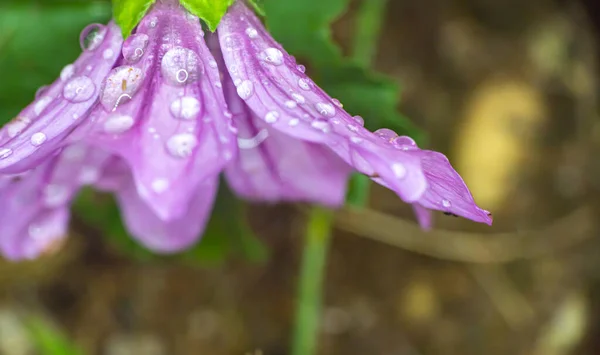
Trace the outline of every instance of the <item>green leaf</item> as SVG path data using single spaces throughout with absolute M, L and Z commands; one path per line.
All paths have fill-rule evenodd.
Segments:
M 110 2 L 72 1 L 68 2 L 62 1 L 43 2 L 37 1 L 22 1 L 6 2 L 2 0 L 0 6 L 0 125 L 7 122 L 33 100 L 34 94 L 40 86 L 49 84 L 58 78 L 61 69 L 67 64 L 75 60 L 80 53 L 79 38 L 80 31 L 89 24 L 94 22 L 105 23 L 110 19 Z
M 116 22 L 120 27 L 124 38 L 127 38 L 142 19 L 156 0 L 113 0 L 113 15 Z
M 256 12 L 262 16 L 265 16 L 265 11 L 264 7 L 263 0 L 248 0 L 249 4 L 253 7 Z
M 181 0 L 180 2 L 188 11 L 197 16 L 204 21 L 212 32 L 215 31 L 220 21 L 225 14 L 228 8 L 233 4 L 235 0 Z
M 39 354 L 44 355 L 80 355 L 84 353 L 76 347 L 69 339 L 50 322 L 39 316 L 29 316 L 24 322 L 30 338 L 34 344 Z

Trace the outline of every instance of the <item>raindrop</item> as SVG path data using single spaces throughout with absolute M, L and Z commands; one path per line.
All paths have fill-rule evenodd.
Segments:
M 50 184 L 45 188 L 44 193 L 44 202 L 47 207 L 57 207 L 62 205 L 68 201 L 69 195 L 69 191 L 66 186 L 55 184 Z
M 364 119 L 360 116 L 356 115 L 358 116 L 353 116 L 352 118 L 355 122 L 361 126 L 364 126 Z
M 291 96 L 294 100 L 296 103 L 301 104 L 305 103 L 306 100 L 305 100 L 304 96 L 301 95 L 296 93 L 292 93 Z
M 240 98 L 244 100 L 248 99 L 253 95 L 254 91 L 254 87 L 253 83 L 249 80 L 245 80 L 238 86 L 237 87 L 237 92 Z
M 136 63 L 141 59 L 144 54 L 146 49 L 149 42 L 149 37 L 145 34 L 135 34 L 128 38 L 123 45 L 122 53 L 124 58 L 131 63 Z
M 66 65 L 61 71 L 60 76 L 61 80 L 65 81 L 68 80 L 74 76 L 76 70 L 74 65 L 72 64 L 68 64 L 70 65 Z
M 168 180 L 163 178 L 159 178 L 152 181 L 151 186 L 153 191 L 160 194 L 164 192 L 169 188 L 169 184 L 170 185 Z
M 104 123 L 103 127 L 105 132 L 111 134 L 118 134 L 123 133 L 130 129 L 134 124 L 134 120 L 131 116 L 117 113 L 110 115 Z
M 0 149 L 0 159 L 5 159 L 12 155 L 13 151 L 12 150 L 7 148 L 2 148 L 4 149 Z
M 263 60 L 268 63 L 273 65 L 278 66 L 282 65 L 284 62 L 284 57 L 283 53 L 279 49 L 271 47 L 265 50 L 263 54 Z
M 334 106 L 328 103 L 327 103 L 319 102 L 321 103 L 316 103 L 315 106 L 316 110 L 323 116 L 327 117 L 331 117 L 335 116 L 336 111 Z
M 180 119 L 189 120 L 195 119 L 199 113 L 201 109 L 201 105 L 200 101 L 193 97 L 189 96 L 184 96 L 172 102 L 170 106 L 170 111 L 172 115 L 176 118 Z
M 31 122 L 28 118 L 20 116 L 17 116 L 17 117 L 6 125 L 7 133 L 10 139 L 15 137 L 23 131 Z
M 340 108 L 343 108 L 343 104 L 337 99 L 333 98 L 335 99 L 332 99 L 332 102 L 337 106 Z
M 239 78 L 236 78 L 234 81 L 234 86 L 236 86 L 236 87 L 240 85 L 242 82 L 243 81 Z
M 35 146 L 39 146 L 43 144 L 47 139 L 47 135 L 41 132 L 36 132 L 38 133 L 33 134 L 30 139 L 30 143 Z
M 187 158 L 192 154 L 194 149 L 197 145 L 197 138 L 193 134 L 187 133 L 183 133 L 172 136 L 167 142 L 166 145 L 168 151 L 172 156 L 180 158 Z
M 296 67 L 299 72 L 304 73 L 306 72 L 306 67 L 303 65 L 297 65 L 297 67 Z
M 330 132 L 331 128 L 330 124 L 326 121 L 322 120 L 316 120 L 311 123 L 311 125 L 312 127 L 325 133 L 326 133 Z
M 80 35 L 80 45 L 83 51 L 92 51 L 96 49 L 100 46 L 104 39 L 106 32 L 106 26 L 99 24 L 91 24 L 82 31 Z
M 40 115 L 52 101 L 52 98 L 45 96 L 47 97 L 43 97 L 37 101 L 34 105 L 34 111 L 36 115 Z
M 265 116 L 265 118 L 264 118 L 267 123 L 273 123 L 277 122 L 280 116 L 280 114 L 276 111 L 269 111 Z
M 91 184 L 95 182 L 99 179 L 100 175 L 100 173 L 98 169 L 94 167 L 88 166 L 84 166 L 81 170 L 78 178 L 81 183 L 86 184 Z
M 210 59 L 208 64 L 210 68 L 216 69 L 218 67 L 217 63 L 214 59 Z
M 397 133 L 392 130 L 385 128 L 381 128 L 383 129 L 379 129 L 374 132 L 375 135 L 382 139 L 390 142 L 397 137 Z
M 113 58 L 114 57 L 114 53 L 113 49 L 109 48 L 105 50 L 104 50 L 103 54 L 103 58 L 107 60 L 109 60 Z
M 249 38 L 253 39 L 257 37 L 258 35 L 257 29 L 250 27 L 246 29 L 246 33 Z
M 288 123 L 289 126 L 293 127 L 298 125 L 300 121 L 298 118 L 292 118 Z
M 150 24 L 149 24 L 151 28 L 155 28 L 157 26 L 158 22 L 158 18 L 154 17 L 153 17 L 150 22 Z
M 291 109 L 296 108 L 297 106 L 297 105 L 296 101 L 290 100 L 289 100 L 285 102 L 285 106 Z
M 63 89 L 63 95 L 65 99 L 71 102 L 76 103 L 87 101 L 93 97 L 96 91 L 96 87 L 90 78 L 85 76 L 79 76 L 72 79 L 67 83 Z
M 201 72 L 200 60 L 197 54 L 193 51 L 189 49 L 181 47 L 175 47 L 167 52 L 162 59 L 161 66 L 162 74 L 171 84 L 180 86 L 197 81 Z
M 451 201 L 447 200 L 448 199 L 443 199 L 442 202 L 443 207 L 448 208 L 450 208 L 452 205 Z
M 396 147 L 404 150 L 408 150 L 411 149 L 418 148 L 416 142 L 411 138 L 407 136 L 397 136 L 399 137 L 395 137 L 392 141 L 392 144 Z
M 393 163 L 391 167 L 394 174 L 397 178 L 401 179 L 405 177 L 407 173 L 406 167 L 403 164 L 399 163 Z
M 218 88 L 222 88 L 222 83 L 219 81 L 218 81 L 214 83 L 214 86 Z
M 139 89 L 144 80 L 142 70 L 138 68 L 130 66 L 121 66 L 112 70 L 109 74 L 105 82 L 101 98 L 102 105 L 108 110 L 114 110 L 119 106 L 130 100 Z
M 309 91 L 311 90 L 311 86 L 309 80 L 304 78 L 300 78 L 298 82 L 299 87 L 304 90 Z
M 50 86 L 42 86 L 36 91 L 35 95 L 35 99 L 37 100 L 44 95 L 47 91 L 49 87 Z

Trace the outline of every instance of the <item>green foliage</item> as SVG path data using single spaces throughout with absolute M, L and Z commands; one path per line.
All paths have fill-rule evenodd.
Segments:
M 42 317 L 33 315 L 26 318 L 24 323 L 28 332 L 29 337 L 35 346 L 38 354 L 43 355 L 83 355 L 82 351 L 76 348 L 74 344 L 59 330 L 51 323 Z
M 189 11 L 204 21 L 212 32 L 216 31 L 217 26 L 229 7 L 233 4 L 235 0 L 180 0 L 181 4 Z
M 113 0 L 113 16 L 116 22 L 120 26 L 124 38 L 128 37 L 150 8 L 152 4 L 156 2 L 156 0 Z

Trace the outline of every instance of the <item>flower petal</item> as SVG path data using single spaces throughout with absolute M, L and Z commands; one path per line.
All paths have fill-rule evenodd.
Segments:
M 139 25 L 137 30 L 123 46 L 124 62 L 110 73 L 105 83 L 97 120 L 92 127 L 90 144 L 97 145 L 124 159 L 131 168 L 139 194 L 162 220 L 177 220 L 186 213 L 189 201 L 202 181 L 215 179 L 226 163 L 234 157 L 236 146 L 235 137 L 230 123 L 231 115 L 226 109 L 219 76 L 213 57 L 204 42 L 202 28 L 197 18 L 190 16 L 177 4 L 158 2 Z
M 271 127 L 288 135 L 302 140 L 326 145 L 347 163 L 360 172 L 377 178 L 394 191 L 405 201 L 413 202 L 419 199 L 426 189 L 427 184 L 421 168 L 419 159 L 396 149 L 386 144 L 379 138 L 364 128 L 360 119 L 352 117 L 341 108 L 341 104 L 332 99 L 312 82 L 304 73 L 303 67 L 297 66 L 294 59 L 268 34 L 259 20 L 242 2 L 238 1 L 230 9 L 219 25 L 218 32 L 224 59 L 233 81 L 241 92 L 241 96 L 254 113 Z M 251 91 L 246 89 L 252 87 Z
M 95 32 L 91 42 L 74 64 L 69 65 L 64 68 L 59 79 L 48 88 L 39 93 L 35 101 L 21 112 L 15 119 L 0 130 L 0 173 L 17 173 L 25 171 L 36 166 L 46 157 L 64 144 L 63 140 L 73 128 L 86 119 L 90 110 L 97 101 L 102 80 L 111 69 L 118 58 L 118 53 L 122 43 L 122 38 L 118 26 L 111 22 L 108 26 L 94 25 Z M 83 34 L 87 33 L 90 29 L 85 29 Z
M 346 186 L 351 170 L 350 166 L 340 159 L 326 146 L 296 139 L 272 128 L 262 120 L 255 116 L 238 94 L 242 85 L 235 87 L 227 77 L 224 81 L 224 89 L 229 108 L 233 115 L 233 120 L 238 132 L 238 143 L 239 151 L 237 157 L 225 170 L 229 184 L 237 194 L 249 200 L 274 202 L 285 201 L 295 201 L 312 202 L 333 207 L 343 206 L 346 190 Z
M 178 252 L 191 246 L 200 238 L 210 216 L 218 185 L 218 180 L 214 179 L 201 184 L 193 195 L 184 215 L 169 221 L 162 221 L 149 206 L 139 195 L 133 182 L 118 192 L 117 197 L 123 218 L 128 230 L 134 238 L 155 252 L 170 253 Z

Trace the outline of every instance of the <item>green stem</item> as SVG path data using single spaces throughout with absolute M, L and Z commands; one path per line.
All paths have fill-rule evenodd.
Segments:
M 333 211 L 314 206 L 309 215 L 306 232 L 299 284 L 296 312 L 296 319 L 292 351 L 292 355 L 312 355 L 316 353 L 320 322 L 322 286 L 325 273 L 328 250 L 330 242 L 333 219 Z
M 370 67 L 376 54 L 378 46 L 378 40 L 381 31 L 387 3 L 387 0 L 363 0 L 359 10 L 356 24 L 355 39 L 353 49 L 353 59 L 360 64 L 366 67 Z

